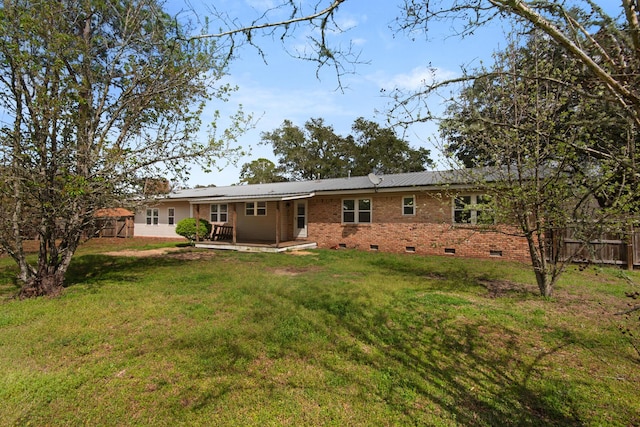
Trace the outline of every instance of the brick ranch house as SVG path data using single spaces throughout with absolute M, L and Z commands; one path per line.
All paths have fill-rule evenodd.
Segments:
M 480 212 L 472 209 L 481 206 L 482 194 L 463 183 L 455 183 L 455 172 L 430 172 L 376 175 L 298 182 L 289 182 L 176 190 L 135 213 L 135 236 L 164 237 L 177 237 L 174 226 L 185 217 L 204 218 L 217 228 L 198 246 L 231 249 L 249 249 L 260 245 L 286 250 L 297 245 L 325 248 L 353 248 L 362 250 L 485 258 L 497 257 L 508 260 L 529 261 L 529 255 L 525 239 L 505 232 L 505 226 L 481 224 Z

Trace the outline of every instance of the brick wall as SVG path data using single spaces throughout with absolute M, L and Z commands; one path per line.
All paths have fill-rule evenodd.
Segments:
M 529 262 L 529 256 L 526 239 L 509 235 L 504 232 L 473 226 L 452 224 L 452 202 L 450 197 L 437 193 L 406 193 L 375 193 L 355 196 L 347 198 L 370 198 L 372 202 L 372 222 L 368 224 L 342 224 L 342 197 L 316 197 L 309 200 L 308 238 L 324 248 L 341 247 L 399 253 L 409 252 L 426 255 L 444 255 L 481 258 L 497 258 Z M 415 196 L 415 215 L 403 215 L 402 201 L 405 196 Z M 508 227 L 495 227 L 503 231 L 509 231 Z

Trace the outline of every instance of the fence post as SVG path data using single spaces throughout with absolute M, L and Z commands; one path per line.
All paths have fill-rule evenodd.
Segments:
M 633 226 L 634 225 L 630 225 L 628 229 L 627 244 L 626 242 L 627 252 L 627 270 L 633 270 L 635 262 L 634 255 L 635 251 L 634 250 L 635 230 Z

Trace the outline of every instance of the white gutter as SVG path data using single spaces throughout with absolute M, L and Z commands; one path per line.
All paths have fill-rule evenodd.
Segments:
M 187 199 L 191 204 L 210 203 L 217 203 L 251 201 L 283 201 L 303 199 L 314 197 L 315 193 L 307 193 L 284 195 L 271 196 L 265 195 L 228 196 L 212 197 L 193 199 Z

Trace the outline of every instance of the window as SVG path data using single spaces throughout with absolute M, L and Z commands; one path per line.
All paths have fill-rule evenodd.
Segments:
M 343 202 L 343 223 L 371 223 L 372 210 L 371 207 L 371 199 L 345 199 Z
M 146 211 L 146 224 L 149 225 L 158 225 L 159 223 L 159 209 L 157 208 L 148 208 Z
M 223 222 L 228 222 L 228 204 L 211 204 L 210 209 L 210 223 Z
M 484 195 L 465 195 L 463 196 L 459 196 L 454 199 L 453 216 L 454 223 L 459 224 L 494 224 L 494 216 L 490 206 L 491 200 L 490 196 Z
M 467 208 L 471 203 L 471 196 L 460 196 L 455 198 L 454 203 L 454 223 L 458 224 L 467 223 L 471 223 L 471 211 Z
M 415 215 L 415 196 L 405 196 L 407 197 L 403 197 L 403 209 L 402 213 L 407 216 L 411 216 Z
M 245 203 L 245 212 L 246 216 L 266 216 L 267 212 L 267 204 L 266 200 L 261 202 L 249 202 Z
M 167 212 L 168 218 L 168 224 L 171 225 L 175 225 L 175 208 L 168 208 Z

